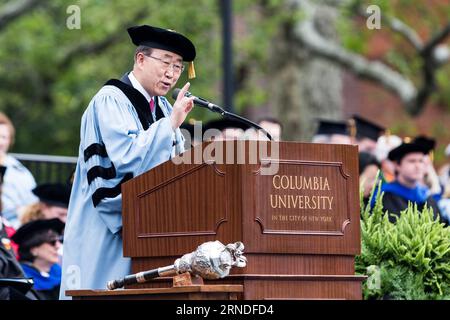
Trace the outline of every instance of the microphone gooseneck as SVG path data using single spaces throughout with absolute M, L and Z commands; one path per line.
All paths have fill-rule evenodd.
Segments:
M 233 113 L 226 111 L 218 105 L 212 103 L 207 100 L 193 95 L 191 92 L 187 91 L 185 94 L 185 97 L 194 97 L 193 103 L 197 105 L 209 109 L 210 111 L 218 113 L 227 118 L 232 118 L 251 126 L 257 129 L 262 131 L 269 139 L 269 140 L 273 141 L 272 137 L 267 131 L 257 124 L 245 118 Z M 178 96 L 181 89 L 175 88 L 172 94 L 172 98 L 176 100 Z

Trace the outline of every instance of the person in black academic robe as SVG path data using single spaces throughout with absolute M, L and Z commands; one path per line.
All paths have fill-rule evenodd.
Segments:
M 429 208 L 433 208 L 434 217 L 436 218 L 440 215 L 440 211 L 438 206 L 436 202 L 432 196 L 429 196 L 420 201 L 419 200 L 413 201 L 406 198 L 393 192 L 385 192 L 383 199 L 383 208 L 394 215 L 389 217 L 389 221 L 393 222 L 396 220 L 395 216 L 399 216 L 400 212 L 408 208 L 408 203 L 412 201 L 417 204 L 418 211 L 422 211 L 424 209 L 425 205 Z
M 389 220 L 394 223 L 402 211 L 406 210 L 410 202 L 417 204 L 419 212 L 423 210 L 425 206 L 432 208 L 436 219 L 440 212 L 435 200 L 431 196 L 428 188 L 420 183 L 425 173 L 425 169 L 424 158 L 428 151 L 424 146 L 416 143 L 403 143 L 388 154 L 388 158 L 395 163 L 396 173 L 396 178 L 393 182 L 382 185 L 381 192 L 384 192 L 383 201 L 383 210 L 390 212 Z

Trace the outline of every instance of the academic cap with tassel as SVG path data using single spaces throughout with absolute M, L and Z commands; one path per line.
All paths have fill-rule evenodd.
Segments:
M 133 43 L 137 46 L 144 45 L 153 48 L 169 51 L 180 55 L 184 61 L 188 62 L 188 78 L 190 79 L 195 78 L 196 74 L 195 75 L 194 61 L 196 54 L 195 46 L 193 44 L 187 37 L 173 30 L 160 28 L 147 25 L 129 27 L 127 30 Z

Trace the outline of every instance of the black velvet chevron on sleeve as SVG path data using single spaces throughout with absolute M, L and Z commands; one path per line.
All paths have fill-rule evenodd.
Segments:
M 84 150 L 84 161 L 87 162 L 93 155 L 97 155 L 101 157 L 106 157 L 108 156 L 107 153 L 105 146 L 102 144 L 97 143 L 93 143 Z
M 89 169 L 87 173 L 88 184 L 90 185 L 93 180 L 98 177 L 108 180 L 112 179 L 116 177 L 116 172 L 113 162 L 111 166 L 111 167 L 106 168 L 101 166 L 95 166 Z
M 87 177 L 89 186 L 96 178 L 100 178 L 108 180 L 115 178 L 117 173 L 114 165 L 111 161 L 111 166 L 106 168 L 98 165 L 91 168 L 87 171 Z M 112 188 L 99 188 L 95 190 L 92 196 L 92 199 L 94 203 L 94 208 L 104 197 L 114 197 L 121 193 L 120 184 L 123 182 L 133 177 L 132 173 L 127 173 L 120 183 L 116 186 Z M 107 158 L 108 156 L 105 145 L 98 143 L 93 143 L 84 150 L 84 158 L 85 162 L 93 156 L 99 156 L 103 158 Z

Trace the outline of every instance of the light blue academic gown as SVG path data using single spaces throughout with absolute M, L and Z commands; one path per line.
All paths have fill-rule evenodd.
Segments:
M 92 99 L 82 118 L 81 126 L 79 156 L 74 178 L 64 237 L 64 248 L 60 299 L 67 299 L 64 291 L 76 289 L 105 289 L 108 281 L 121 278 L 131 273 L 131 259 L 123 257 L 123 246 L 121 233 L 122 225 L 122 203 L 121 194 L 114 197 L 105 197 L 94 207 L 92 196 L 100 188 L 112 188 L 119 186 L 124 177 L 131 174 L 135 177 L 170 159 L 174 155 L 184 151 L 184 139 L 179 129 L 173 130 L 169 118 L 173 106 L 163 97 L 159 97 L 159 104 L 165 117 L 153 123 L 148 129 L 144 130 L 134 107 L 121 90 L 114 86 L 105 85 Z M 115 169 L 114 178 L 106 179 L 99 177 L 88 183 L 87 175 L 89 170 L 97 165 L 107 169 L 113 165 Z M 85 149 L 94 144 L 105 145 L 107 155 L 101 153 L 90 156 L 86 162 Z

